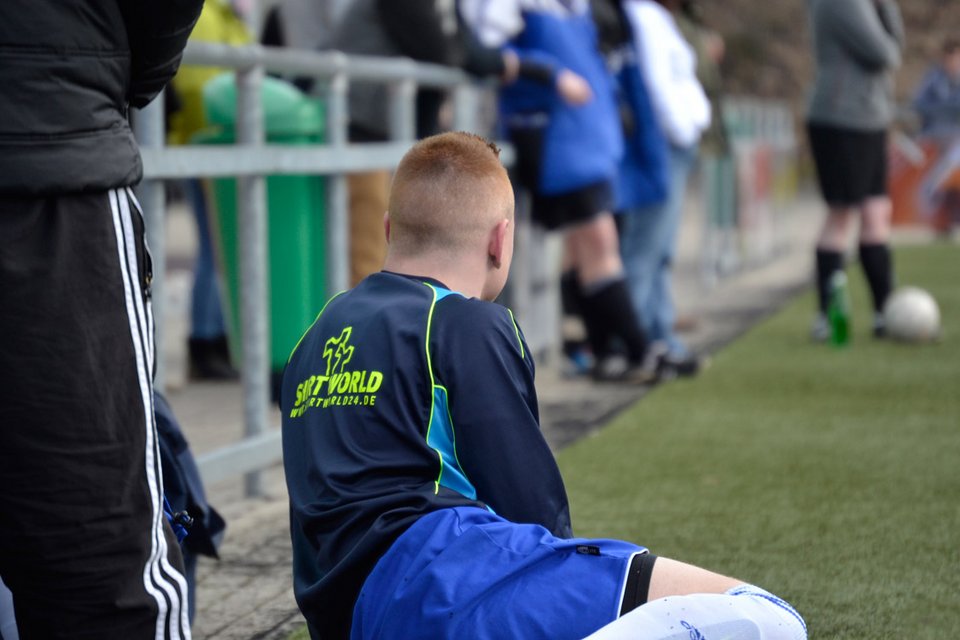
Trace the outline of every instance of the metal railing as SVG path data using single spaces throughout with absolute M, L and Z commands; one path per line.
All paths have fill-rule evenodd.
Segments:
M 788 102 L 742 96 L 730 96 L 723 100 L 722 111 L 730 149 L 704 153 L 701 158 L 705 221 L 702 243 L 702 279 L 708 289 L 724 278 L 743 269 L 761 265 L 777 256 L 787 238 L 781 237 L 787 203 L 795 199 L 798 185 L 798 150 L 794 115 Z
M 266 175 L 327 175 L 327 291 L 335 292 L 348 286 L 348 209 L 346 173 L 394 168 L 415 138 L 415 97 L 419 86 L 449 90 L 453 98 L 453 127 L 462 130 L 477 130 L 481 88 L 460 70 L 402 59 L 271 48 L 255 45 L 240 47 L 191 41 L 186 48 L 183 63 L 233 69 L 237 74 L 237 145 L 214 145 L 165 147 L 162 99 L 136 114 L 135 125 L 144 165 L 144 182 L 138 187 L 158 276 L 155 288 L 156 317 L 163 317 L 165 205 L 163 179 L 237 177 L 240 268 L 240 315 L 244 440 L 198 457 L 201 473 L 208 484 L 243 472 L 247 496 L 263 492 L 260 470 L 281 460 L 279 432 L 268 428 L 270 402 Z M 326 105 L 326 143 L 297 147 L 266 144 L 260 85 L 266 72 L 307 76 L 323 82 Z M 389 141 L 382 143 L 347 144 L 347 101 L 350 82 L 380 82 L 389 86 Z M 164 341 L 162 323 L 158 323 L 157 352 L 162 353 Z M 157 386 L 163 389 L 165 373 L 161 365 L 157 373 Z M 505 161 L 509 161 L 509 149 L 505 149 Z
M 148 238 L 154 255 L 156 317 L 163 318 L 165 206 L 163 183 L 164 179 L 237 177 L 240 282 L 239 286 L 244 439 L 197 457 L 204 482 L 211 483 L 244 473 L 246 495 L 263 493 L 261 470 L 282 460 L 279 430 L 268 428 L 270 399 L 266 175 L 326 175 L 326 252 L 327 292 L 335 292 L 348 287 L 348 200 L 346 174 L 394 168 L 415 138 L 415 97 L 419 86 L 449 90 L 453 98 L 452 125 L 454 129 L 483 132 L 490 127 L 481 120 L 483 87 L 459 70 L 402 59 L 271 48 L 255 45 L 241 47 L 191 42 L 185 51 L 184 64 L 234 69 L 237 74 L 237 145 L 165 146 L 162 99 L 136 114 L 135 125 L 144 165 L 144 180 L 138 191 L 146 216 Z M 326 142 L 293 146 L 267 144 L 260 87 L 266 72 L 310 77 L 321 81 L 326 108 Z M 555 292 L 545 290 L 553 279 L 549 267 L 558 251 L 546 235 L 521 218 L 518 222 L 511 282 L 516 313 L 538 327 L 540 342 L 529 346 L 542 353 L 550 349 L 558 334 Z M 796 147 L 790 113 L 780 104 L 740 99 L 727 104 L 738 156 L 750 155 L 757 147 L 772 148 L 775 156 L 789 159 Z M 389 86 L 389 140 L 381 143 L 348 144 L 348 91 L 352 82 L 377 82 Z M 157 351 L 163 354 L 163 322 L 157 322 Z M 158 358 L 157 385 L 164 388 L 163 358 Z M 508 165 L 512 163 L 512 148 L 503 144 L 502 160 Z M 737 252 L 741 261 L 743 249 L 730 246 L 724 251 Z

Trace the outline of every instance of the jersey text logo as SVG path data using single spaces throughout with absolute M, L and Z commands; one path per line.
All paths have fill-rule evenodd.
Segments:
M 352 333 L 352 326 L 343 328 L 339 336 L 329 338 L 325 344 L 322 355 L 326 363 L 325 374 L 311 376 L 299 384 L 296 391 L 296 402 L 290 414 L 291 418 L 301 417 L 308 409 L 348 406 L 371 406 L 375 404 L 376 394 L 383 382 L 383 375 L 381 371 L 358 370 L 350 370 L 346 368 L 354 356 L 355 347 L 349 343 Z

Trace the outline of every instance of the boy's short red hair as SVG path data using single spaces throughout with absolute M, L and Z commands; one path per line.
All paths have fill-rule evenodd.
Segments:
M 496 145 L 478 135 L 462 132 L 450 132 L 428 137 L 418 142 L 405 154 L 394 175 L 388 206 L 391 223 L 391 244 L 403 251 L 422 251 L 432 248 L 457 249 L 474 236 L 475 232 L 486 232 L 501 219 L 513 217 L 513 194 Z

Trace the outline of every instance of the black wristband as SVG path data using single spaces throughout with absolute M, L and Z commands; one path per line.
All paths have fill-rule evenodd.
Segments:
M 528 60 L 521 60 L 519 64 L 519 76 L 545 85 L 552 85 L 554 82 L 554 69 L 549 65 Z

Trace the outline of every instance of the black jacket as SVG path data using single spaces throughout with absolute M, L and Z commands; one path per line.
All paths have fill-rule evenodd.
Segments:
M 105 190 L 137 183 L 143 171 L 136 142 L 128 123 L 128 106 L 143 107 L 156 96 L 177 70 L 187 38 L 201 10 L 203 0 L 1 0 L 0 5 L 0 195 L 44 195 Z

